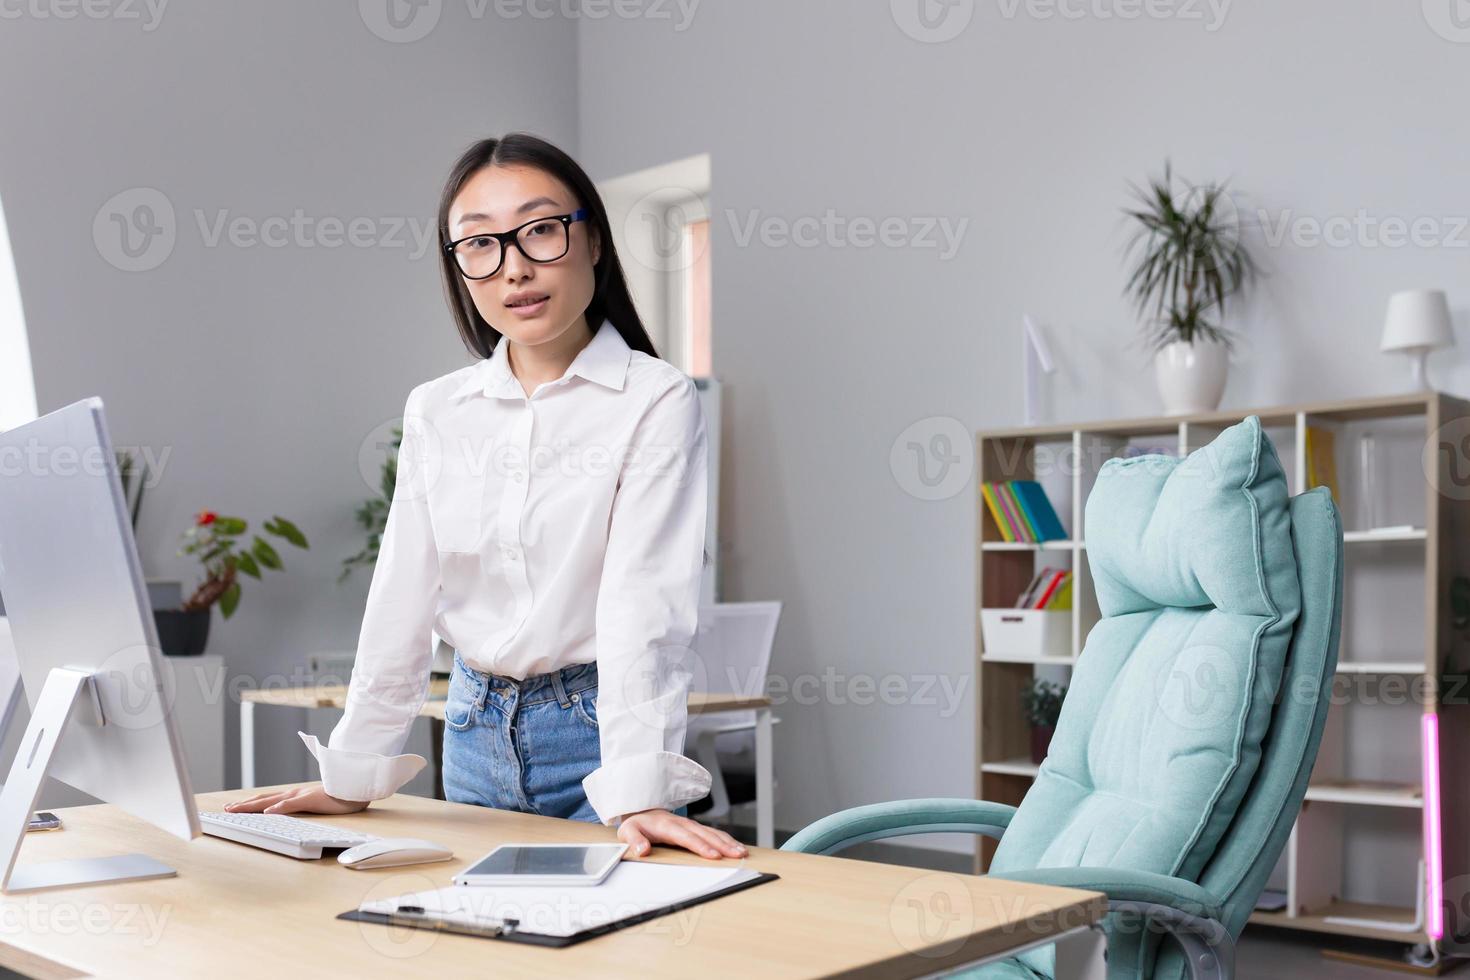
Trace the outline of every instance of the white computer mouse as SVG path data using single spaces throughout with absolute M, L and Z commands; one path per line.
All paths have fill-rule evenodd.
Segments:
M 338 855 L 337 860 L 343 866 L 361 870 L 444 861 L 453 858 L 452 851 L 438 844 L 420 839 L 400 838 L 383 838 L 354 846 L 343 851 Z

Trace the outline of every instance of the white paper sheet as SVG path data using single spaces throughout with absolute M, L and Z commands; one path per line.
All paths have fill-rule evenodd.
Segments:
M 365 902 L 359 907 L 363 912 L 391 913 L 403 905 L 423 907 L 426 917 L 482 926 L 499 924 L 508 919 L 518 920 L 517 931 L 549 936 L 566 937 L 599 925 L 687 900 L 759 876 L 759 872 L 743 866 L 708 867 L 658 864 L 624 860 L 598 885 L 589 887 L 520 885 L 516 886 L 455 886 Z

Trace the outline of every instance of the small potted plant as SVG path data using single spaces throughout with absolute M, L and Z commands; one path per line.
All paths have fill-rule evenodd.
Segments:
M 1167 415 L 1182 415 L 1217 410 L 1226 384 L 1231 337 L 1223 325 L 1227 299 L 1242 291 L 1256 275 L 1257 266 L 1241 240 L 1241 223 L 1224 182 L 1195 185 L 1175 181 L 1167 161 L 1162 178 L 1152 178 L 1146 190 L 1135 188 L 1137 207 L 1123 209 L 1138 224 L 1127 250 L 1137 261 L 1126 288 L 1147 320 L 1144 336 L 1153 352 L 1155 377 Z
M 1030 750 L 1032 762 L 1039 765 L 1046 757 L 1067 691 L 1066 686 L 1034 678 L 1030 685 L 1022 691 L 1022 709 L 1031 728 Z
M 183 545 L 177 554 L 196 554 L 204 567 L 205 579 L 178 610 L 155 611 L 163 653 L 177 656 L 201 655 L 207 642 L 211 608 L 217 601 L 224 618 L 229 619 L 238 607 L 241 595 L 240 572 L 260 580 L 264 569 L 283 569 L 279 553 L 267 540 L 258 535 L 244 548 L 240 542 L 248 530 L 247 521 L 206 510 L 197 514 L 193 525 L 182 534 Z M 302 549 L 308 549 L 307 539 L 293 523 L 282 517 L 276 516 L 260 525 L 266 532 Z

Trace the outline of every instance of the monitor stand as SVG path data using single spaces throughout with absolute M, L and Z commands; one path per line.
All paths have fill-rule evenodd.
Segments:
M 139 854 L 57 861 L 17 866 L 16 861 L 55 751 L 67 724 L 106 725 L 92 671 L 67 668 L 52 668 L 45 681 L 7 779 L 0 793 L 0 852 L 6 864 L 0 890 L 9 893 L 57 887 L 175 876 L 175 870 L 145 855 Z

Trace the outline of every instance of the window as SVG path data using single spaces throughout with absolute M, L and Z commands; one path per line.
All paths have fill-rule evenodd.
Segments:
M 710 157 L 705 154 L 670 162 L 608 180 L 599 185 L 632 297 L 656 347 L 664 358 L 695 378 L 713 375 L 712 348 L 710 225 Z
M 701 201 L 698 211 L 691 214 L 687 206 L 671 212 L 671 221 L 680 220 L 680 259 L 667 283 L 672 293 L 668 306 L 675 313 L 670 319 L 669 329 L 676 335 L 670 348 L 679 354 L 682 368 L 693 377 L 708 377 L 712 375 L 709 232 L 707 210 Z

